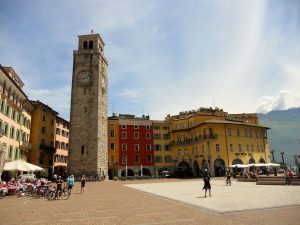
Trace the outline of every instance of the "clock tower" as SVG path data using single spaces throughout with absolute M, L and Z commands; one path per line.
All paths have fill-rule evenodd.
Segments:
M 72 80 L 71 101 L 70 124 L 69 144 L 68 163 L 68 173 L 77 176 L 85 175 L 88 176 L 104 176 L 108 179 L 107 126 L 107 70 L 108 62 L 104 55 L 104 43 L 99 34 L 78 35 L 79 40 L 78 45 L 78 50 L 73 51 L 73 71 Z

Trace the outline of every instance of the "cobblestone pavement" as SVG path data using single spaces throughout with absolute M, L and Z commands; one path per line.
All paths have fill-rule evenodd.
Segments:
M 203 207 L 198 207 L 189 203 L 182 203 L 181 201 L 159 196 L 130 188 L 124 185 L 149 183 L 148 187 L 155 184 L 153 183 L 168 184 L 171 192 L 174 185 L 185 187 L 194 191 L 198 191 L 197 196 L 203 196 L 202 185 L 200 180 L 185 180 L 163 179 L 163 180 L 114 182 L 114 181 L 97 182 L 87 183 L 85 193 L 80 194 L 80 188 L 77 182 L 75 188 L 69 200 L 60 200 L 50 201 L 42 199 L 32 199 L 28 197 L 23 197 L 19 198 L 11 196 L 0 199 L 0 225 L 24 225 L 39 224 L 48 225 L 53 224 L 57 225 L 62 224 L 67 225 L 71 224 L 75 225 L 110 224 L 136 224 L 145 225 L 168 224 L 210 224 L 217 225 L 236 224 L 263 225 L 267 224 L 278 225 L 298 225 L 300 220 L 300 205 L 287 206 L 279 208 L 274 208 L 226 213 L 216 213 L 208 207 L 213 198 L 217 198 L 216 186 L 214 187 L 215 193 L 212 198 L 198 198 L 202 203 Z M 284 192 L 288 193 L 296 190 L 297 194 L 299 190 L 294 187 L 282 187 Z M 268 195 L 268 187 L 272 190 L 272 186 L 265 186 L 265 195 Z M 200 185 L 199 189 L 195 189 L 195 184 Z M 247 205 L 249 201 L 246 199 L 243 204 Z M 226 208 L 228 206 L 224 205 L 222 207 Z

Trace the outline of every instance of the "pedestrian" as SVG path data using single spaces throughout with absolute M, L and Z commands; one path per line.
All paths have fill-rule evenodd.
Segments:
M 288 174 L 287 174 L 289 179 L 287 180 L 289 180 L 289 184 L 287 185 L 291 185 L 291 183 L 293 175 L 291 171 L 292 170 L 288 170 Z
M 205 191 L 205 198 L 206 196 L 207 190 L 209 190 L 209 197 L 211 197 L 211 189 L 210 180 L 210 176 L 207 170 L 208 169 L 205 169 L 203 178 L 204 184 L 204 186 L 202 190 L 204 189 Z
M 68 192 L 71 193 L 74 183 L 74 176 L 72 175 L 70 176 L 69 176 L 67 180 L 67 184 Z
M 55 196 L 55 198 L 59 198 L 62 196 L 58 196 L 59 194 L 62 190 L 63 181 L 61 176 L 58 176 L 57 180 L 56 181 L 57 186 Z
M 229 170 L 230 169 L 227 169 L 225 174 L 226 180 L 226 186 L 229 186 L 227 185 L 231 186 L 231 176 L 232 176 Z
M 85 186 L 86 180 L 85 175 L 82 175 L 81 182 L 81 192 L 82 194 L 85 190 Z

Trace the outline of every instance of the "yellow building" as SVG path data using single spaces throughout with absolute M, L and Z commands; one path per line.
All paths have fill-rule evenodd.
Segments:
M 64 177 L 66 176 L 67 162 L 68 155 L 69 141 L 69 122 L 61 117 L 57 116 L 56 119 L 56 125 L 55 142 L 55 146 L 56 150 L 54 156 L 54 166 L 53 164 L 54 170 L 54 174 L 56 174 Z
M 108 118 L 108 165 L 108 169 L 109 177 L 113 177 L 118 176 L 119 158 L 119 118 L 116 116 L 114 115 Z
M 171 147 L 173 160 L 177 175 L 189 176 L 191 175 L 198 176 L 207 167 L 212 175 L 223 176 L 225 172 L 225 167 L 238 163 L 243 164 L 265 162 L 270 162 L 270 153 L 267 138 L 267 127 L 259 126 L 256 114 L 235 114 L 232 116 L 222 110 L 209 108 L 201 108 L 197 110 L 185 112 L 182 112 L 178 115 L 172 116 L 168 115 L 165 120 L 171 124 Z M 243 115 L 245 120 L 237 120 L 238 115 Z
M 0 137 L 0 142 L 2 145 L 5 161 L 9 161 L 21 159 L 27 161 L 28 156 L 28 152 L 32 146 L 29 143 L 30 134 L 31 118 L 31 114 L 34 108 L 23 91 L 24 84 L 14 70 L 10 67 L 2 67 L 0 64 L 0 128 L 2 137 Z
M 171 167 L 173 170 L 174 168 L 173 157 L 170 142 L 171 144 L 170 126 L 171 126 L 170 122 L 164 121 L 153 121 L 153 135 L 154 151 L 154 155 L 155 171 L 156 171 L 161 175 L 163 171 L 169 171 Z
M 40 166 L 48 170 L 49 177 L 53 176 L 52 175 L 53 169 L 53 156 L 56 150 L 55 148 L 56 128 L 56 120 L 58 113 L 48 106 L 39 101 L 31 101 L 32 105 L 34 106 L 34 110 L 32 116 L 32 120 L 30 141 L 32 148 L 29 153 L 29 162 Z

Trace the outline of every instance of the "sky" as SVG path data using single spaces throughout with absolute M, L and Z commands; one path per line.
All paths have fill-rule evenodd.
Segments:
M 105 55 L 109 62 L 108 73 L 108 113 L 143 115 L 150 115 L 150 119 L 163 120 L 168 114 L 175 115 L 182 111 L 197 109 L 201 107 L 218 107 L 229 113 L 241 113 L 266 112 L 300 106 L 300 1 L 296 0 L 279 1 L 249 0 L 242 1 L 170 0 L 93 0 L 86 1 L 72 0 L 21 0 L 0 0 L 0 65 L 13 67 L 25 84 L 24 90 L 29 99 L 42 101 L 59 113 L 62 118 L 69 119 L 73 55 L 78 46 L 78 35 L 89 34 L 92 30 L 100 34 L 105 43 Z

